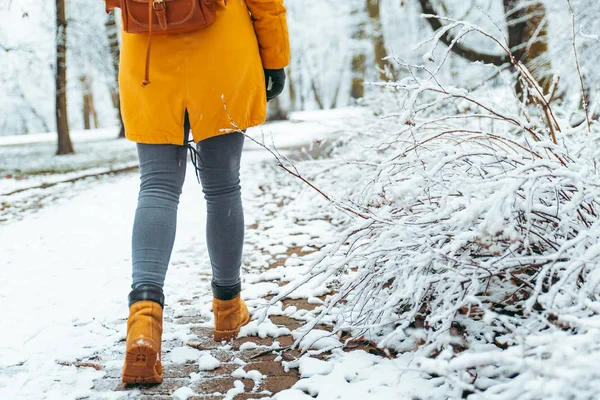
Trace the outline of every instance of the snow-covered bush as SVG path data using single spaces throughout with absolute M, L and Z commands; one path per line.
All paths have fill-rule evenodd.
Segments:
M 403 64 L 407 77 L 398 82 L 381 84 L 382 92 L 370 105 L 379 114 L 368 127 L 349 128 L 332 151 L 332 159 L 301 164 L 304 177 L 326 194 L 347 219 L 346 229 L 337 242 L 327 246 L 297 287 L 309 280 L 319 280 L 333 289 L 320 316 L 335 316 L 338 331 L 350 331 L 354 337 L 364 337 L 394 351 L 415 351 L 415 366 L 433 375 L 444 376 L 465 394 L 495 398 L 572 398 L 594 387 L 595 369 L 577 363 L 572 355 L 583 350 L 600 357 L 598 341 L 600 226 L 599 213 L 600 183 L 597 170 L 599 127 L 591 121 L 572 126 L 571 111 L 565 103 L 553 105 L 550 94 L 543 93 L 525 67 L 514 60 L 513 72 L 482 66 L 497 78 L 471 90 L 453 87 L 438 79 L 433 68 Z M 520 73 L 525 95 L 514 93 L 514 70 Z M 569 385 L 577 374 L 587 385 Z M 478 30 L 472 26 L 457 23 L 455 27 Z M 506 51 L 501 41 L 497 42 L 499 51 Z M 286 295 L 292 287 L 272 301 Z

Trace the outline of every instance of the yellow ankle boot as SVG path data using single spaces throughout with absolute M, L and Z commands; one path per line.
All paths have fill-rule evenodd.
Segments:
M 250 320 L 249 313 L 247 307 L 239 295 L 230 300 L 220 300 L 213 296 L 213 310 L 215 322 L 214 335 L 214 340 L 217 341 L 235 339 L 239 333 L 241 327 L 247 324 Z
M 164 297 L 161 303 L 150 300 L 143 300 L 132 302 L 132 295 L 130 295 L 130 311 L 128 320 L 128 324 L 126 344 L 126 355 L 123 370 L 122 381 L 125 383 L 161 383 L 163 380 L 163 373 L 161 361 L 161 342 L 162 330 Z

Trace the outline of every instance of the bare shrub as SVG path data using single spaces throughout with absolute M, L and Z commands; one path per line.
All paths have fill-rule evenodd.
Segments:
M 335 317 L 338 331 L 350 331 L 353 337 L 365 337 L 383 348 L 415 352 L 415 364 L 428 373 L 446 377 L 465 393 L 484 393 L 495 398 L 515 398 L 512 383 L 540 378 L 570 380 L 540 367 L 555 352 L 555 367 L 565 371 L 575 365 L 567 356 L 585 343 L 597 343 L 598 330 L 590 318 L 598 314 L 599 254 L 598 200 L 600 196 L 596 165 L 598 130 L 594 124 L 571 127 L 566 112 L 552 102 L 557 80 L 548 93 L 544 93 L 525 66 L 510 56 L 513 70 L 518 70 L 524 95 L 511 91 L 513 74 L 504 69 L 491 71 L 501 85 L 484 82 L 473 90 L 452 87 L 437 80 L 435 70 L 394 59 L 406 70 L 406 77 L 398 82 L 377 84 L 385 92 L 373 106 L 382 116 L 366 129 L 349 130 L 330 161 L 303 164 L 306 179 L 352 221 L 336 242 L 325 248 L 306 277 L 288 286 L 273 302 L 312 280 L 334 288 L 319 317 Z M 476 27 L 457 21 L 447 21 L 449 28 L 484 35 L 509 56 L 508 48 L 499 40 Z M 544 384 L 519 389 L 524 398 L 546 398 Z M 560 350 L 551 337 L 572 338 L 572 334 L 583 335 Z M 579 390 L 563 383 L 554 395 L 569 396 Z M 439 35 L 427 44 L 436 49 Z M 594 374 L 579 365 L 579 374 Z M 448 49 L 438 59 L 446 59 Z

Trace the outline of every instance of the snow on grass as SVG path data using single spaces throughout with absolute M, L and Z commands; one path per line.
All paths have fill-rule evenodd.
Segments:
M 56 132 L 46 132 L 44 133 L 36 133 L 24 135 L 4 136 L 0 136 L 0 147 L 20 145 L 32 145 L 45 143 L 51 145 L 56 145 L 57 137 Z M 111 140 L 116 138 L 118 134 L 118 130 L 111 128 L 107 129 L 83 130 L 72 130 L 70 133 L 71 140 L 73 144 L 77 144 L 92 141 Z
M 74 142 L 75 154 L 63 156 L 56 156 L 56 143 L 45 140 L 44 135 L 10 137 L 0 137 L 0 177 L 5 178 L 8 173 L 21 180 L 7 179 L 0 179 L 0 186 L 7 187 L 10 183 L 9 189 L 25 187 L 26 183 L 31 186 L 40 181 L 46 181 L 51 174 L 80 173 L 85 170 L 98 169 L 116 169 L 125 165 L 135 164 L 137 160 L 136 144 L 124 139 L 117 139 L 117 130 L 99 130 L 76 134 Z M 30 142 L 16 145 L 11 139 L 25 140 L 29 138 Z M 62 178 L 72 178 L 74 174 Z M 3 189 L 2 193 L 10 191 Z
M 298 148 L 302 146 L 309 147 L 315 140 L 323 140 L 329 138 L 333 132 L 344 128 L 348 119 L 360 119 L 361 116 L 370 112 L 363 108 L 349 107 L 323 111 L 297 112 L 290 113 L 289 121 L 268 123 L 262 126 L 248 129 L 248 134 L 255 139 L 268 145 L 274 143 L 276 147 L 281 149 Z M 249 149 L 257 148 L 254 145 L 249 143 L 247 147 Z

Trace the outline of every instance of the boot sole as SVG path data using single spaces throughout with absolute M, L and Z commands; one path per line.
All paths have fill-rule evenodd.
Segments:
M 163 379 L 163 376 L 157 372 L 157 362 L 160 363 L 157 352 L 148 344 L 136 344 L 129 349 L 126 354 L 125 364 L 123 369 L 122 382 L 130 384 L 143 384 L 162 383 Z
M 214 332 L 214 340 L 218 342 L 225 340 L 231 340 L 236 339 L 239 334 L 240 330 L 241 327 L 244 326 L 250 322 L 250 318 L 248 315 L 248 318 L 242 323 L 238 329 L 231 331 L 219 331 L 215 329 Z
M 231 340 L 237 338 L 237 337 L 239 333 L 240 329 L 236 329 L 238 330 L 230 331 L 220 331 L 214 330 L 214 340 L 218 342 L 225 340 Z

